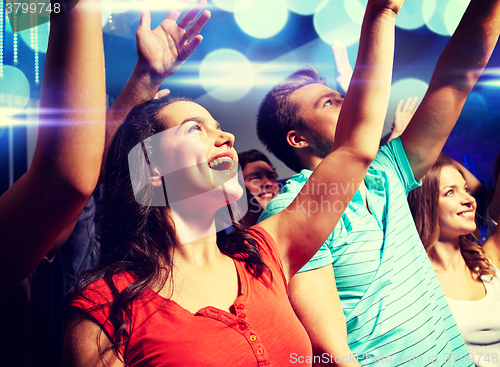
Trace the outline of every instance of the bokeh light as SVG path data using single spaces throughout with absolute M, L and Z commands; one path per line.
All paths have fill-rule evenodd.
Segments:
M 398 81 L 392 84 L 387 115 L 386 118 L 384 130 L 384 134 L 386 133 L 390 133 L 398 103 L 402 100 L 406 101 L 408 98 L 416 96 L 419 104 L 421 102 L 428 88 L 428 84 L 423 81 L 419 79 L 413 78 L 405 78 Z
M 30 95 L 30 86 L 26 77 L 22 71 L 15 67 L 10 65 L 3 65 L 3 77 L 0 77 L 0 106 L 19 108 L 23 108 L 28 104 Z
M 243 54 L 231 49 L 219 49 L 208 54 L 201 63 L 199 72 L 200 82 L 209 95 L 218 100 L 226 102 L 236 101 L 244 97 L 252 88 L 255 79 L 253 67 L 249 61 Z
M 313 15 L 316 10 L 318 6 L 323 0 L 306 0 L 308 1 L 300 0 L 285 0 L 286 5 L 290 11 L 302 15 Z
M 286 23 L 288 18 L 288 10 L 283 0 L 254 0 L 251 5 L 242 10 L 236 10 L 234 13 L 235 19 L 238 25 L 244 32 L 253 37 L 261 39 L 272 37 L 282 30 Z
M 459 23 L 467 7 L 471 0 L 450 0 L 446 8 L 444 15 L 444 22 L 447 30 L 450 35 L 453 34 Z
M 451 0 L 424 0 L 422 6 L 423 6 L 422 10 L 424 21 L 428 28 L 432 31 L 438 34 L 446 36 L 450 34 L 446 27 L 444 20 L 444 15 L 448 4 Z
M 423 16 L 422 5 L 421 1 L 407 1 L 398 13 L 396 20 L 396 26 L 401 27 L 399 28 L 410 30 L 419 28 L 425 24 Z
M 218 7 L 223 10 L 230 12 L 234 12 L 238 10 L 243 10 L 247 8 L 252 4 L 254 0 L 212 0 L 213 3 Z
M 325 1 L 318 6 L 313 18 L 314 28 L 323 41 L 329 44 L 333 44 L 336 39 L 348 46 L 352 45 L 359 40 L 361 27 L 361 23 L 364 13 L 366 1 L 350 0 L 342 1 Z

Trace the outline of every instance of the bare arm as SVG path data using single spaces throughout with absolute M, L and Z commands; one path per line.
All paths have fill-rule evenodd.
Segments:
M 333 267 L 329 265 L 322 268 L 295 274 L 289 284 L 289 298 L 295 312 L 307 331 L 312 344 L 314 355 L 321 357 L 321 366 L 334 366 L 351 367 L 359 365 L 346 342 L 347 336 L 346 323 L 341 304 L 337 291 Z M 327 358 L 322 357 L 328 354 Z
M 369 0 L 365 14 L 361 34 L 358 57 L 349 89 L 346 95 L 339 117 L 332 151 L 316 169 L 300 193 L 287 209 L 267 219 L 260 224 L 272 235 L 279 247 L 286 275 L 290 279 L 314 254 L 332 231 L 340 218 L 347 204 L 355 193 L 378 149 L 379 140 L 372 137 L 380 136 L 388 103 L 394 52 L 394 31 L 396 14 L 404 0 L 390 1 Z M 335 183 L 341 187 L 350 189 L 336 193 L 331 190 L 312 191 L 311 185 Z M 310 205 L 321 206 L 323 202 L 331 202 L 331 210 L 321 210 L 311 213 Z M 298 226 L 308 230 L 297 231 Z
M 438 61 L 427 92 L 407 128 L 401 136 L 403 144 L 415 177 L 418 180 L 424 176 L 437 159 L 451 131 L 459 116 L 466 99 L 487 63 L 496 44 L 500 30 L 500 2 L 496 0 L 472 0 L 469 5 L 458 27 L 445 48 Z
M 110 350 L 106 351 L 101 357 L 100 352 L 104 351 L 110 347 L 111 343 L 108 337 L 103 331 L 100 326 L 88 317 L 86 317 L 80 312 L 71 312 L 68 324 L 65 330 L 63 351 L 62 358 L 62 366 L 81 367 L 93 366 L 94 367 L 120 367 L 124 365 L 122 356 L 118 357 Z
M 59 235 L 81 210 L 92 193 L 96 184 L 102 157 L 104 142 L 105 102 L 104 65 L 100 11 L 100 2 L 96 0 L 81 0 L 70 12 L 52 21 L 41 91 L 41 109 L 53 109 L 41 116 L 37 145 L 31 167 L 11 188 L 0 197 L 0 232 L 2 236 L 0 251 L 0 297 L 24 278 L 38 265 Z

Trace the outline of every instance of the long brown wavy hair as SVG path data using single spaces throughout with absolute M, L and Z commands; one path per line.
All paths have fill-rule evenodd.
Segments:
M 112 344 L 110 348 L 120 360 L 119 348 L 129 345 L 131 335 L 128 330 L 133 318 L 132 305 L 150 285 L 159 284 L 164 285 L 167 280 L 163 275 L 165 269 L 170 282 L 172 261 L 169 251 L 175 244 L 176 233 L 171 220 L 166 219 L 161 208 L 155 205 L 148 205 L 143 203 L 153 203 L 158 194 L 149 184 L 141 194 L 141 204 L 136 200 L 129 170 L 128 155 L 132 148 L 154 135 L 165 130 L 165 124 L 159 115 L 162 108 L 176 101 L 185 101 L 190 99 L 168 97 L 157 100 L 147 101 L 135 107 L 117 131 L 108 153 L 104 181 L 103 208 L 103 219 L 101 225 L 101 242 L 98 268 L 83 272 L 79 277 L 75 286 L 67 295 L 66 303 L 75 297 L 82 297 L 86 287 L 98 280 L 104 280 L 111 290 L 113 299 L 109 304 L 98 305 L 94 308 L 110 307 L 109 318 L 115 332 L 110 338 Z M 256 278 L 269 269 L 262 259 L 258 244 L 239 223 L 233 221 L 231 230 L 217 232 L 217 244 L 222 253 L 244 263 L 249 272 Z M 113 276 L 121 272 L 127 272 L 133 275 L 135 281 L 119 292 L 113 280 Z M 145 166 L 140 169 L 145 172 L 149 169 Z M 107 350 L 101 351 L 101 357 Z M 152 146 L 145 149 L 153 150 Z
M 432 259 L 436 257 L 435 246 L 440 234 L 439 222 L 439 192 L 441 171 L 443 167 L 448 166 L 457 169 L 465 179 L 462 169 L 451 159 L 445 156 L 441 156 L 422 180 L 422 186 L 410 192 L 408 200 L 415 224 L 428 256 Z M 495 275 L 494 270 L 485 256 L 481 246 L 479 231 L 477 228 L 474 232 L 459 237 L 460 250 L 468 268 L 471 272 L 480 276 L 488 274 Z

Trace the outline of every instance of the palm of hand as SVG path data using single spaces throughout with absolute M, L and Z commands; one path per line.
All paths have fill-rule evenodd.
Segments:
M 178 26 L 175 22 L 166 20 L 153 30 L 142 32 L 137 34 L 137 52 L 140 60 L 150 66 L 152 72 L 163 77 L 167 77 L 175 73 L 179 68 L 182 63 L 187 57 L 183 57 L 183 47 L 185 43 L 184 38 L 185 31 Z
M 143 12 L 139 26 L 136 32 L 137 48 L 139 63 L 159 81 L 172 75 L 179 69 L 182 64 L 195 50 L 203 38 L 199 33 L 209 19 L 211 15 L 209 11 L 205 11 L 201 12 L 202 8 L 206 3 L 206 0 L 198 0 L 195 6 L 188 10 L 181 19 L 177 21 L 182 10 L 171 10 L 159 26 L 151 30 L 151 15 L 148 11 Z

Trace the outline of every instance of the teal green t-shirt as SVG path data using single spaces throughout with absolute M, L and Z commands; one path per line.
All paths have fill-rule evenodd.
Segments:
M 302 268 L 301 272 L 332 265 L 334 269 L 338 293 L 342 304 L 347 328 L 347 342 L 361 365 L 397 366 L 406 363 L 417 366 L 472 366 L 466 346 L 450 310 L 415 227 L 407 201 L 408 192 L 419 186 L 414 177 L 399 137 L 381 147 L 364 180 L 367 190 L 368 211 L 358 190 L 354 196 L 333 232 L 315 256 Z M 311 170 L 302 170 L 300 174 L 294 175 L 285 185 L 278 196 L 267 205 L 259 220 L 263 220 L 286 208 L 294 199 L 311 174 Z

